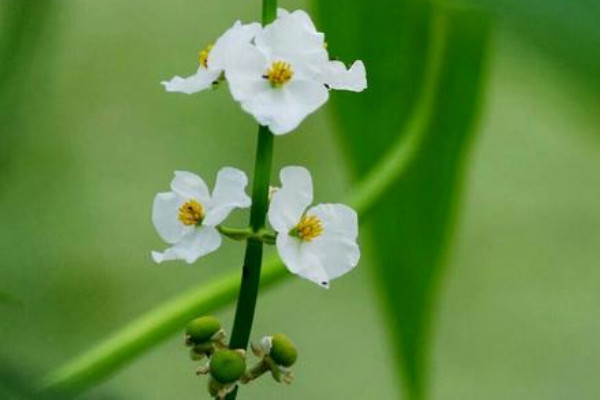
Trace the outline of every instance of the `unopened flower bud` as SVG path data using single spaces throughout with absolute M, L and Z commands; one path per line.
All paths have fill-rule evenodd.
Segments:
M 271 348 L 269 354 L 269 356 L 277 365 L 285 367 L 291 367 L 295 363 L 297 359 L 298 353 L 297 349 L 293 343 L 286 335 L 282 334 L 276 334 L 271 337 Z
M 211 359 L 209 367 L 211 376 L 219 383 L 224 384 L 229 384 L 238 381 L 244 374 L 246 370 L 246 363 L 243 351 L 238 351 L 225 349 L 215 352 Z
M 222 330 L 221 325 L 218 319 L 212 316 L 204 316 L 191 321 L 186 328 L 186 336 L 188 344 L 193 345 L 202 345 L 212 340 L 214 336 Z
M 252 352 L 262 360 L 248 371 L 242 380 L 243 384 L 249 382 L 258 378 L 268 371 L 270 371 L 274 379 L 279 382 L 291 383 L 293 379 L 293 373 L 290 367 L 296 362 L 298 355 L 297 349 L 288 337 L 282 334 L 275 334 L 275 335 L 263 337 L 260 341 L 252 344 Z

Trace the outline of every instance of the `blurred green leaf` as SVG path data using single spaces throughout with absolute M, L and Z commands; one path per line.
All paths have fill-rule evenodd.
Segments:
M 51 38 L 56 32 L 56 27 L 52 23 L 56 17 L 57 1 L 49 0 L 40 1 L 36 0 L 10 0 L 0 4 L 0 121 L 2 128 L 0 135 L 0 175 L 4 173 L 14 153 L 14 146 L 18 144 L 17 134 L 22 132 L 24 126 L 33 115 L 39 116 L 39 110 L 35 109 L 36 99 L 40 92 L 40 82 L 48 82 L 48 62 L 39 62 L 44 54 L 49 51 Z M 35 92 L 35 96 L 31 96 L 31 91 Z
M 470 0 L 475 4 L 486 7 L 507 23 L 515 34 L 525 38 L 547 52 L 557 57 L 561 64 L 573 67 L 579 72 L 583 72 L 588 80 L 592 78 L 595 84 L 600 84 L 600 18 L 600 2 L 593 0 Z
M 397 138 L 401 131 L 403 135 L 411 134 L 411 125 L 402 130 L 404 124 L 409 124 L 408 113 L 418 97 L 415 92 L 417 85 L 424 88 L 419 107 L 413 112 L 423 114 L 422 107 L 429 108 L 425 128 L 425 135 L 413 162 L 397 182 L 393 190 L 378 203 L 371 216 L 372 227 L 375 235 L 378 272 L 397 345 L 400 367 L 404 373 L 407 392 L 412 400 L 425 398 L 428 336 L 437 279 L 439 275 L 460 187 L 460 177 L 471 141 L 473 124 L 478 114 L 489 22 L 485 15 L 472 10 L 444 9 L 442 17 L 436 17 L 433 11 L 423 12 L 423 4 L 407 2 L 390 9 L 377 1 L 367 3 L 359 2 L 344 7 L 344 17 L 335 14 L 331 2 L 318 1 L 324 26 L 335 49 L 338 40 L 354 33 L 354 42 L 349 44 L 344 59 L 361 58 L 366 61 L 370 88 L 363 96 L 338 98 L 335 110 L 340 121 L 342 138 L 350 150 L 351 164 L 359 177 L 370 172 L 375 162 Z M 367 32 L 381 32 L 376 39 Z M 387 43 L 373 46 L 381 38 Z M 357 49 L 353 55 L 349 50 L 353 46 Z M 419 46 L 408 46 L 411 40 Z M 429 57 L 423 49 L 431 49 Z M 430 95 L 432 80 L 436 82 Z M 425 79 L 423 73 L 430 70 Z

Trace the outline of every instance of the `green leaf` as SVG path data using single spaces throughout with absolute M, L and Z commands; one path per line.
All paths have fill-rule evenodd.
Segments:
M 485 7 L 498 16 L 509 26 L 511 32 L 525 39 L 559 59 L 561 64 L 575 68 L 579 72 L 583 72 L 589 83 L 600 84 L 600 17 L 600 2 L 591 0 L 470 0 L 475 4 Z
M 430 324 L 438 281 L 454 217 L 464 164 L 473 136 L 473 126 L 478 114 L 489 25 L 488 19 L 479 12 L 463 9 L 442 9 L 439 18 L 434 11 L 424 12 L 421 4 L 406 2 L 395 8 L 390 1 L 358 2 L 345 6 L 343 18 L 334 12 L 332 2 L 317 0 L 324 28 L 333 44 L 353 31 L 356 42 L 352 44 L 365 53 L 351 55 L 365 60 L 369 77 L 369 90 L 362 96 L 336 98 L 335 109 L 340 123 L 342 139 L 349 149 L 352 168 L 359 177 L 371 173 L 374 163 L 398 137 L 414 135 L 414 120 L 425 133 L 407 170 L 371 212 L 371 225 L 374 236 L 377 271 L 396 344 L 399 364 L 409 399 L 425 399 Z M 416 82 L 424 89 L 419 102 L 413 86 Z M 412 111 L 418 116 L 408 119 L 411 104 L 418 104 Z M 412 38 L 419 46 L 407 46 L 407 38 Z M 377 42 L 377 38 L 385 38 L 385 46 Z M 367 17 L 373 12 L 377 14 L 376 18 Z M 413 82 L 407 91 L 406 82 Z
M 53 29 L 58 5 L 56 1 L 18 0 L 11 0 L 0 5 L 0 118 L 2 122 L 2 132 L 0 136 L 0 177 L 10 166 L 10 162 L 24 125 L 28 124 L 32 114 L 38 115 L 37 111 L 32 111 L 34 100 L 40 92 L 40 82 L 48 82 L 48 65 L 41 69 L 39 61 L 47 51 L 57 29 Z M 4 180 L 0 178 L 0 188 Z M 30 91 L 36 94 L 31 95 Z

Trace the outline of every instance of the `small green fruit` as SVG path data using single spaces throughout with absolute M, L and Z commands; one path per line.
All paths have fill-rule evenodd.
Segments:
M 276 334 L 272 336 L 272 347 L 269 355 L 272 360 L 277 364 L 284 367 L 290 367 L 296 362 L 298 354 L 297 350 L 295 346 L 288 337 L 282 334 Z
M 233 350 L 225 349 L 216 352 L 212 357 L 210 363 L 210 372 L 212 377 L 218 382 L 222 384 L 227 384 L 235 382 L 243 376 L 246 370 L 246 363 L 244 357 L 238 352 Z
M 202 344 L 207 342 L 221 329 L 221 325 L 218 319 L 212 316 L 205 316 L 196 319 L 192 321 L 187 325 L 186 329 L 186 333 L 189 338 L 190 344 Z

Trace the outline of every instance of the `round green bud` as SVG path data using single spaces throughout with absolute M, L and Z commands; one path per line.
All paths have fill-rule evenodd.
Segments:
M 192 321 L 187 325 L 186 329 L 186 333 L 189 338 L 190 344 L 202 344 L 207 342 L 221 329 L 221 325 L 218 319 L 212 316 L 205 316 L 196 319 Z
M 246 370 L 246 363 L 244 358 L 240 353 L 233 350 L 226 349 L 215 352 L 210 361 L 210 372 L 212 377 L 218 382 L 222 384 L 227 384 L 235 382 L 243 376 Z
M 297 360 L 298 352 L 295 346 L 288 337 L 282 334 L 276 334 L 272 336 L 272 347 L 268 356 L 277 364 L 284 367 L 289 367 L 293 365 Z

